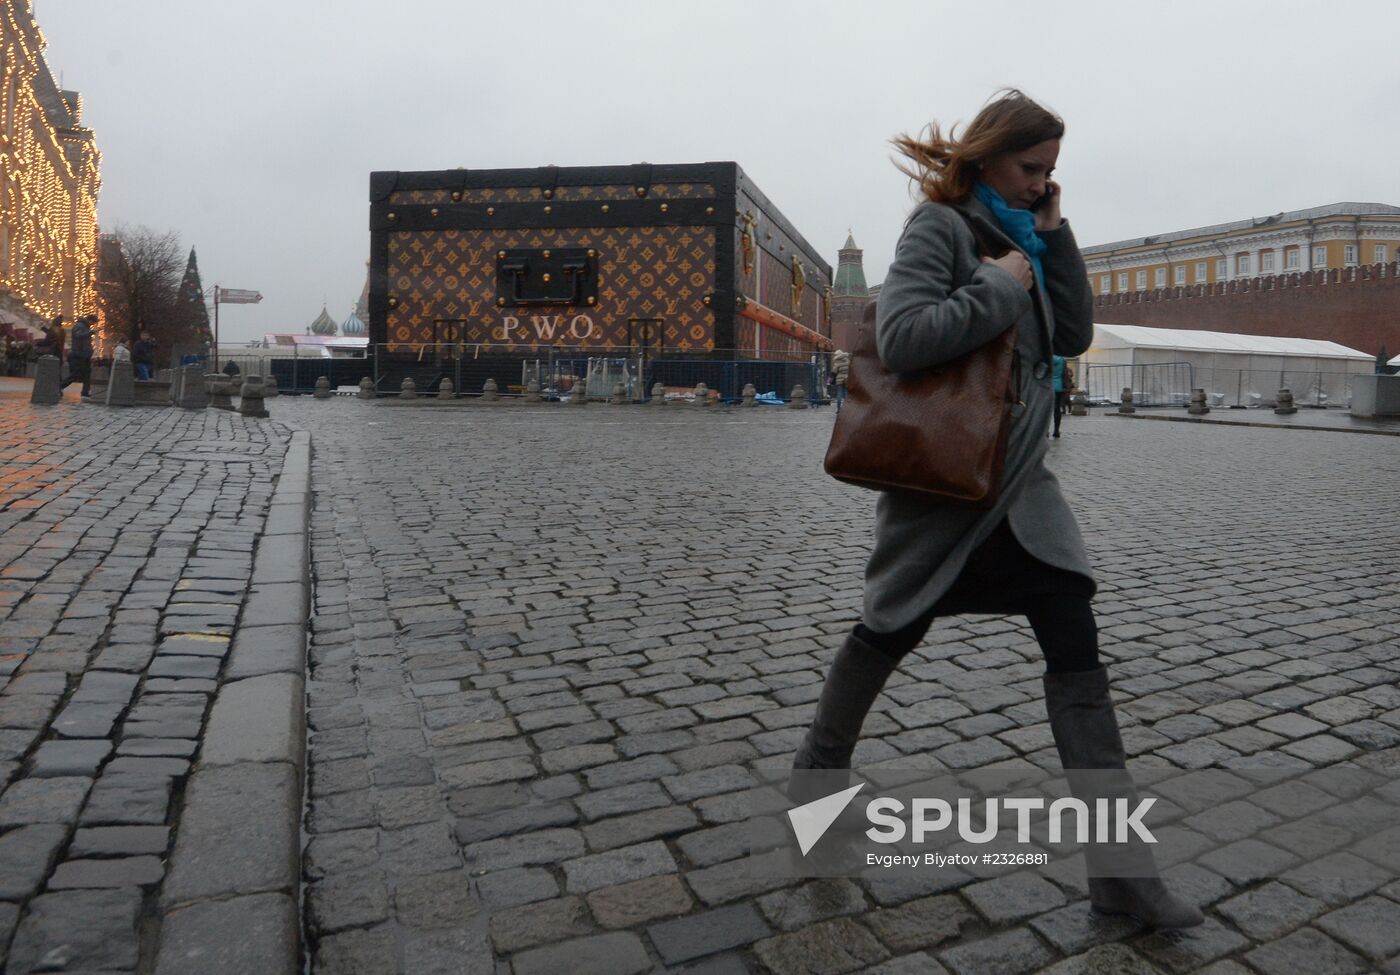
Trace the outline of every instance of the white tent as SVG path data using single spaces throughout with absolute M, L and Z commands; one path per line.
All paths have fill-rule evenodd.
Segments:
M 1123 388 L 1132 387 L 1138 405 L 1181 405 L 1188 402 L 1192 388 L 1204 388 L 1213 405 L 1271 406 L 1279 389 L 1289 388 L 1298 404 L 1344 406 L 1350 401 L 1350 376 L 1374 372 L 1375 358 L 1327 340 L 1251 335 L 1214 331 L 1095 323 L 1093 345 L 1082 358 L 1080 382 L 1094 402 L 1117 402 Z

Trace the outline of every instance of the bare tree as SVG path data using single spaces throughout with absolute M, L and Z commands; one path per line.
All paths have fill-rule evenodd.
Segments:
M 143 329 L 151 333 L 164 359 L 174 350 L 190 344 L 188 317 L 180 305 L 180 287 L 186 263 L 179 236 L 175 231 L 158 232 L 144 226 L 121 225 L 112 234 L 119 239 L 124 259 L 117 270 L 114 291 L 114 314 L 129 344 L 134 343 Z

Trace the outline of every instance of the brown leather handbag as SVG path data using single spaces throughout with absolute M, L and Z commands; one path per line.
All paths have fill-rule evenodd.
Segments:
M 875 337 L 876 301 L 868 303 L 851 352 L 846 401 L 838 415 L 824 463 L 826 472 L 839 480 L 873 489 L 916 493 L 951 506 L 985 509 L 994 507 L 999 494 L 1011 422 L 1026 406 L 1019 399 L 1019 361 L 1014 324 L 987 344 L 952 361 L 912 373 L 897 373 L 886 368 L 878 356 Z M 987 236 L 969 219 L 982 254 L 989 251 Z

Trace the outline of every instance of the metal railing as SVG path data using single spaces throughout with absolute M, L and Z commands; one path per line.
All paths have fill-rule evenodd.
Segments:
M 1132 389 L 1135 404 L 1141 406 L 1163 406 L 1184 405 L 1188 403 L 1194 383 L 1193 368 L 1188 362 L 1174 362 L 1149 365 L 1113 365 L 1087 364 L 1083 369 L 1081 384 L 1091 404 L 1119 403 L 1123 388 Z
M 367 357 L 300 355 L 294 352 L 281 353 L 269 350 L 267 354 L 256 352 L 220 352 L 220 371 L 224 371 L 230 362 L 235 365 L 240 375 L 253 374 L 276 377 L 279 392 L 296 393 L 309 393 L 314 391 L 317 379 L 325 376 L 333 388 L 340 386 L 357 386 L 362 378 L 373 375 L 374 363 Z
M 1219 407 L 1273 407 L 1280 389 L 1289 388 L 1298 406 L 1347 407 L 1351 401 L 1352 383 L 1356 376 L 1369 374 L 1374 370 L 1369 367 L 1348 372 L 1300 368 L 1249 369 L 1225 369 L 1195 366 L 1184 362 L 1132 366 L 1092 364 L 1084 365 L 1082 384 L 1091 405 L 1118 404 L 1124 387 L 1132 388 L 1136 407 L 1188 406 L 1192 389 L 1199 388 L 1205 390 L 1208 405 Z
M 708 350 L 693 353 L 632 347 L 587 347 L 551 346 L 532 349 L 495 345 L 390 343 L 371 347 L 370 370 L 380 395 L 397 393 L 405 379 L 411 378 L 420 393 L 436 391 L 446 378 L 458 394 L 478 395 L 488 378 L 495 380 L 500 396 L 523 395 L 530 380 L 538 381 L 543 397 L 554 399 L 571 396 L 578 381 L 587 377 L 589 399 L 607 399 L 615 383 L 622 383 L 626 397 L 634 401 L 648 401 L 657 382 L 672 396 L 690 392 L 702 382 L 724 402 L 739 402 L 746 384 L 753 384 L 758 394 L 771 393 L 786 402 L 795 386 L 802 385 L 810 401 L 823 402 L 828 368 L 825 355 L 781 354 L 758 359 L 746 350 Z

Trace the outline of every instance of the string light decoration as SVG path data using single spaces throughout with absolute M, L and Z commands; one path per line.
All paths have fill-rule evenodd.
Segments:
M 59 91 L 42 55 L 47 44 L 28 3 L 9 3 L 0 8 L 0 45 L 4 67 L 0 82 L 0 229 L 6 245 L 0 252 L 0 297 L 7 296 L 42 320 L 60 314 L 70 319 L 97 311 L 95 280 L 98 241 L 97 196 L 100 189 L 100 156 L 92 131 L 82 125 L 82 102 L 77 93 Z

